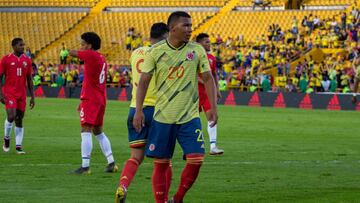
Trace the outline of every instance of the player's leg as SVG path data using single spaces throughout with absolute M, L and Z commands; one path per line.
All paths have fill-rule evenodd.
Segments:
M 182 202 L 184 197 L 186 193 L 192 186 L 196 180 L 198 176 L 202 163 L 203 163 L 205 150 L 204 149 L 204 145 L 203 132 L 202 134 L 200 119 L 196 118 L 189 122 L 181 125 L 177 135 L 178 140 L 184 152 L 186 159 L 186 164 L 182 172 L 181 179 L 178 189 L 172 200 L 172 201 L 177 203 Z
M 207 129 L 209 137 L 210 145 L 210 155 L 220 155 L 224 153 L 225 152 L 221 149 L 218 149 L 216 145 L 217 137 L 217 125 L 210 127 L 211 125 L 211 120 L 210 122 L 211 114 L 210 116 L 211 105 L 209 101 L 207 96 L 205 94 L 206 98 L 203 100 L 202 104 L 202 108 L 204 111 L 208 122 Z
M 138 168 L 142 162 L 144 158 L 144 154 L 146 142 L 153 117 L 154 107 L 145 107 L 143 110 L 145 117 L 145 125 L 139 133 L 135 130 L 132 123 L 135 112 L 135 108 L 130 108 L 127 121 L 128 133 L 128 138 L 131 150 L 131 154 L 129 159 L 125 162 L 120 178 L 119 182 L 119 186 L 116 193 L 116 202 L 121 203 L 125 202 L 127 190 L 129 186 L 137 172 Z
M 110 141 L 103 131 L 101 126 L 94 126 L 93 131 L 93 133 L 96 137 L 99 143 L 104 156 L 106 157 L 108 164 L 105 170 L 105 172 L 109 172 L 110 173 L 115 172 L 119 169 L 118 168 L 115 163 L 113 155 Z
M 22 143 L 24 134 L 23 121 L 24 116 L 25 112 L 25 111 L 21 109 L 17 109 L 16 111 L 15 124 L 15 132 L 16 146 L 16 150 L 17 154 L 25 154 L 25 153 L 22 148 Z
M 176 137 L 177 125 L 166 124 L 153 121 L 150 131 L 146 148 L 146 156 L 154 158 L 154 165 L 152 179 L 152 185 L 154 196 L 156 203 L 164 203 L 167 199 L 168 186 L 167 178 L 169 170 L 170 162 L 171 157 L 172 157 L 176 142 Z
M 91 107 L 91 106 L 88 101 L 82 101 L 80 104 L 79 109 L 80 113 L 81 131 L 81 152 L 82 162 L 81 167 L 74 171 L 74 173 L 79 174 L 90 174 L 90 159 L 93 146 L 92 139 L 92 131 L 96 118 L 94 112 L 97 113 Z
M 6 110 L 7 118 L 5 119 L 4 126 L 4 138 L 3 151 L 5 152 L 9 152 L 10 148 L 10 137 L 13 125 L 14 119 L 15 121 L 16 113 L 16 105 L 14 109 L 14 107 L 7 108 L 9 107 L 8 105 L 9 101 L 7 99 L 6 101 Z M 13 103 L 10 104 L 14 105 Z

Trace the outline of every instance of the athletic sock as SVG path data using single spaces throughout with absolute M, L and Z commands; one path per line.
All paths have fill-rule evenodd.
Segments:
M 169 160 L 155 160 L 154 163 L 154 168 L 152 178 L 152 184 L 154 196 L 156 203 L 164 203 L 166 199 L 166 171 L 168 170 L 169 166 Z
M 181 202 L 183 199 L 186 193 L 191 187 L 195 181 L 199 173 L 204 157 L 202 154 L 194 154 L 190 155 L 187 155 L 187 162 L 185 167 L 182 173 L 181 178 L 180 184 L 177 192 L 174 197 L 175 202 Z
M 108 163 L 109 164 L 114 162 L 113 154 L 112 153 L 111 144 L 109 140 L 105 134 L 104 133 L 100 133 L 102 134 L 96 135 L 97 140 L 99 141 L 100 147 L 104 155 L 107 159 Z
M 89 167 L 90 163 L 90 159 L 93 145 L 92 142 L 92 134 L 89 132 L 84 132 L 82 133 L 81 134 L 82 139 L 81 146 L 82 164 L 82 167 Z
M 166 195 L 165 199 L 167 202 L 168 198 L 168 193 L 169 193 L 172 180 L 172 161 L 171 163 L 170 161 L 169 166 L 166 172 L 166 190 L 165 197 Z
M 24 128 L 20 127 L 22 128 L 18 127 L 15 127 L 15 133 L 16 143 L 16 147 L 17 149 L 22 147 L 23 136 L 24 132 Z
M 207 128 L 209 136 L 210 142 L 210 149 L 212 149 L 216 147 L 217 133 L 217 125 L 216 125 L 212 127 L 210 127 L 211 123 L 212 122 L 208 121 L 208 126 Z
M 122 172 L 120 178 L 119 184 L 120 186 L 124 186 L 127 189 L 132 181 L 132 180 L 135 175 L 140 164 L 138 160 L 134 158 L 131 158 L 127 160 L 125 164 Z
M 6 139 L 10 139 L 10 136 L 13 125 L 13 122 L 9 123 L 7 119 L 5 119 L 4 126 L 4 138 Z

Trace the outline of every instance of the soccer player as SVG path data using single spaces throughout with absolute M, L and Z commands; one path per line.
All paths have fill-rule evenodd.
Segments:
M 208 98 L 206 93 L 203 81 L 199 77 L 199 83 L 198 87 L 199 95 L 199 110 L 201 113 L 202 109 L 205 113 L 206 117 L 208 121 L 208 125 L 207 130 L 209 135 L 210 143 L 210 155 L 220 155 L 224 153 L 224 150 L 220 149 L 218 149 L 216 145 L 217 135 L 217 125 L 210 127 L 211 126 L 210 115 L 211 106 Z M 209 35 L 205 33 L 200 33 L 196 38 L 196 42 L 197 42 L 203 46 L 207 53 L 207 57 L 209 61 L 212 75 L 215 81 L 216 88 L 217 92 L 217 99 L 221 98 L 221 94 L 219 90 L 218 84 L 218 80 L 216 70 L 216 58 L 211 54 L 210 53 L 210 40 Z
M 86 32 L 81 35 L 81 50 L 70 50 L 70 56 L 77 57 L 84 62 L 84 79 L 80 97 L 81 101 L 79 108 L 81 125 L 81 146 L 82 166 L 73 172 L 77 174 L 90 174 L 90 158 L 92 150 L 92 133 L 94 134 L 99 142 L 102 151 L 108 162 L 105 172 L 116 172 L 117 170 L 112 152 L 111 145 L 109 140 L 102 130 L 104 114 L 105 114 L 106 102 L 106 84 L 107 64 L 104 57 L 98 51 L 101 46 L 101 39 L 96 33 L 90 32 Z
M 128 135 L 131 151 L 131 156 L 126 162 L 119 181 L 119 188 L 117 189 L 115 202 L 120 203 L 124 203 L 126 198 L 126 191 L 136 173 L 138 168 L 143 161 L 146 142 L 149 132 L 149 128 L 153 119 L 153 113 L 156 100 L 155 93 L 156 95 L 155 80 L 151 80 L 143 105 L 143 110 L 145 117 L 145 125 L 139 133 L 137 133 L 132 123 L 135 112 L 136 102 L 136 91 L 139 81 L 145 55 L 151 46 L 137 48 L 132 54 L 130 60 L 132 68 L 132 83 L 133 87 L 132 92 L 132 98 L 129 112 L 127 126 L 128 124 Z M 150 40 L 152 45 L 153 45 L 164 39 L 168 36 L 168 29 L 166 23 L 156 23 L 152 25 L 150 33 Z M 169 188 L 171 180 L 171 167 L 168 168 L 167 175 L 167 188 Z
M 5 130 L 4 138 L 3 151 L 8 153 L 10 150 L 10 136 L 14 120 L 15 122 L 16 154 L 25 154 L 22 148 L 22 143 L 24 134 L 24 130 L 22 122 L 24 117 L 26 106 L 26 86 L 27 86 L 31 97 L 30 102 L 30 109 L 33 109 L 35 102 L 33 90 L 32 75 L 32 64 L 31 59 L 24 55 L 24 50 L 25 44 L 22 38 L 14 38 L 12 42 L 13 53 L 7 55 L 3 57 L 0 63 L 0 102 L 6 105 L 5 107 L 7 115 L 4 126 Z M 4 86 L 2 85 L 3 77 L 5 76 Z
M 186 192 L 190 189 L 197 177 L 204 158 L 204 143 L 198 109 L 198 85 L 197 76 L 200 73 L 210 100 L 212 109 L 209 112 L 213 127 L 217 122 L 217 105 L 215 99 L 215 86 L 205 51 L 201 45 L 189 41 L 192 33 L 192 23 L 191 16 L 187 13 L 182 11 L 172 12 L 168 19 L 169 37 L 153 46 L 146 55 L 137 91 L 136 100 L 136 110 L 133 121 L 134 128 L 139 132 L 145 125 L 145 119 L 143 111 L 143 103 L 151 78 L 154 77 L 156 89 L 156 101 L 153 121 L 151 125 L 146 147 L 146 156 L 154 158 L 154 167 L 152 179 L 152 184 L 155 201 L 158 203 L 164 203 L 167 195 L 166 186 L 166 175 L 177 139 L 182 148 L 186 159 L 186 165 L 182 173 L 179 187 L 177 192 L 170 202 L 182 202 Z

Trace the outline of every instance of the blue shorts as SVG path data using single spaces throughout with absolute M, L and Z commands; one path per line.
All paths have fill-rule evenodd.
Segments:
M 203 132 L 202 134 L 200 118 L 195 118 L 187 123 L 181 124 L 166 124 L 158 122 L 154 120 L 151 125 L 150 131 L 146 148 L 146 156 L 150 157 L 159 158 L 172 158 L 175 146 L 177 140 L 182 148 L 184 155 L 193 154 L 193 153 L 200 154 L 205 154 Z
M 127 120 L 128 130 L 128 136 L 130 147 L 132 148 L 145 147 L 148 136 L 150 127 L 153 120 L 154 107 L 152 106 L 148 106 L 143 108 L 143 112 L 145 117 L 145 125 L 140 132 L 138 134 L 133 126 L 133 119 L 136 109 L 131 107 L 129 110 L 128 121 Z

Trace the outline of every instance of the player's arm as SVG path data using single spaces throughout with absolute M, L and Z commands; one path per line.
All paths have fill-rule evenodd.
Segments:
M 208 71 L 206 72 L 201 73 L 201 77 L 204 82 L 205 89 L 211 104 L 212 109 L 211 107 L 212 115 L 210 121 L 212 121 L 211 127 L 215 126 L 217 123 L 217 119 L 218 119 L 217 115 L 217 111 L 216 92 L 216 88 L 215 86 L 213 77 L 210 71 Z
M 5 104 L 5 98 L 2 91 L 2 86 L 3 86 L 2 82 L 4 77 L 5 67 L 3 62 L 2 61 L 1 59 L 0 64 L 0 102 L 4 104 Z
M 216 68 L 215 67 L 215 71 L 212 72 L 212 74 L 215 84 L 216 89 L 217 99 L 220 99 L 222 97 L 221 94 L 218 83 L 218 76 L 216 72 Z M 210 65 L 212 65 L 216 67 L 216 62 L 212 62 L 214 63 Z
M 135 114 L 133 120 L 133 125 L 136 131 L 139 132 L 141 131 L 142 127 L 144 127 L 145 123 L 145 118 L 142 110 L 143 108 L 143 104 L 147 91 L 150 81 L 151 81 L 152 75 L 155 69 L 155 60 L 150 56 L 152 55 L 148 54 L 145 57 L 141 75 L 139 81 L 139 82 L 136 93 L 136 109 Z M 135 88 L 137 87 L 132 87 Z
M 30 100 L 30 109 L 33 109 L 35 105 L 35 100 L 33 87 L 32 72 L 32 63 L 29 63 L 28 66 L 27 71 L 28 69 L 27 75 L 26 73 L 27 85 L 30 95 L 31 99 Z
M 143 104 L 146 94 L 148 87 L 152 77 L 152 75 L 148 73 L 141 73 L 140 79 L 139 82 L 137 89 L 136 96 L 136 110 L 133 121 L 133 125 L 137 132 L 140 132 L 141 130 L 145 125 L 144 115 L 142 110 L 143 108 Z M 132 87 L 135 88 L 137 87 Z
M 76 50 L 70 50 L 69 55 L 73 57 L 78 57 L 78 51 Z
M 199 51 L 199 57 L 198 72 L 199 72 L 202 79 L 203 80 L 207 95 L 210 100 L 211 106 L 210 113 L 210 117 L 209 121 L 211 121 L 212 122 L 210 126 L 211 127 L 215 126 L 217 123 L 218 118 L 217 113 L 216 91 L 216 89 L 213 77 L 210 71 L 210 65 L 205 51 L 202 47 Z
M 29 75 L 27 75 L 27 85 L 30 95 L 31 99 L 30 100 L 30 109 L 33 109 L 35 105 L 35 100 L 33 88 L 33 83 L 31 74 Z

